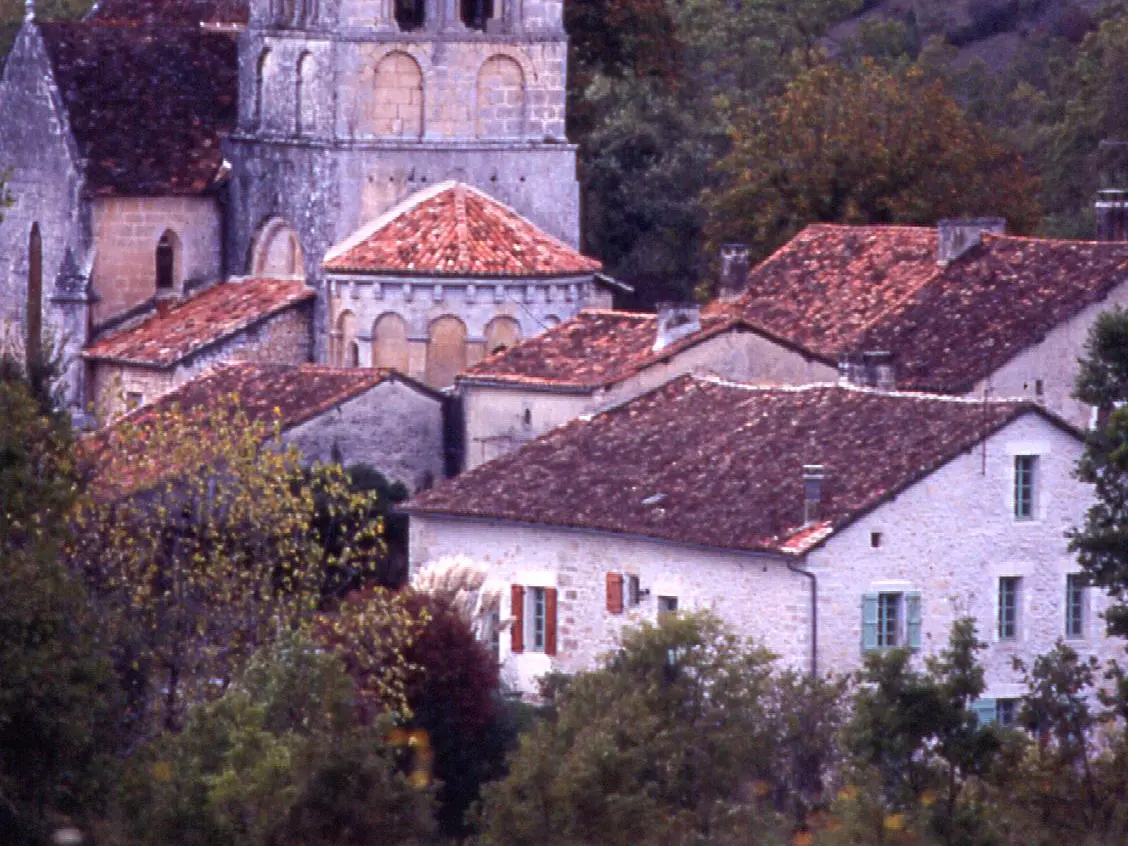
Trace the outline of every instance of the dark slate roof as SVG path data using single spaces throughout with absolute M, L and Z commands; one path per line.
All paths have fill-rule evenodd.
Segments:
M 1039 413 L 1062 427 L 1066 426 L 1033 404 L 1016 401 L 984 401 L 921 394 L 889 393 L 840 386 L 756 387 L 684 376 L 615 409 L 562 426 L 510 454 L 480 466 L 414 499 L 407 508 L 414 513 L 480 518 L 639 535 L 710 547 L 800 554 L 1025 413 Z M 822 464 L 825 474 L 822 523 L 803 527 L 803 465 Z
M 619 382 L 673 356 L 688 347 L 728 330 L 741 323 L 723 315 L 704 317 L 701 331 L 676 341 L 655 352 L 653 347 L 657 334 L 657 316 L 650 314 L 591 309 L 583 311 L 561 324 L 498 353 L 489 356 L 465 371 L 458 378 L 458 382 L 518 385 L 523 387 L 590 392 Z
M 210 189 L 224 161 L 219 141 L 234 128 L 237 114 L 237 54 L 234 34 L 206 31 L 197 26 L 89 22 L 41 23 L 41 28 L 67 115 L 86 168 L 87 190 L 96 195 L 194 195 Z
M 596 273 L 603 265 L 548 234 L 510 208 L 468 184 L 448 181 L 418 192 L 329 251 L 323 266 L 331 272 L 412 274 L 464 277 L 547 277 Z
M 106 336 L 87 348 L 83 355 L 88 359 L 159 368 L 171 367 L 193 354 L 239 333 L 260 322 L 285 310 L 313 299 L 316 293 L 299 280 L 269 279 L 250 279 L 245 281 L 221 283 L 175 305 L 165 314 L 154 314 L 138 324 Z
M 249 0 L 101 0 L 88 18 L 94 20 L 137 21 L 171 23 L 194 25 L 201 24 L 246 24 L 249 17 Z
M 384 369 L 334 368 L 310 364 L 294 365 L 246 364 L 225 364 L 119 419 L 115 423 L 84 438 L 81 445 L 91 483 L 99 494 L 118 496 L 153 485 L 178 469 L 169 465 L 168 456 L 146 448 L 149 439 L 144 432 L 178 415 L 196 423 L 188 428 L 195 437 L 204 437 L 210 415 L 231 400 L 232 407 L 243 412 L 249 424 L 260 426 L 263 439 L 272 437 L 276 427 L 285 432 L 361 395 L 387 380 L 401 381 L 431 396 L 434 392 L 393 371 Z M 128 450 L 113 441 L 129 437 Z M 162 449 L 173 446 L 165 442 Z
M 726 311 L 764 334 L 784 341 L 827 363 L 871 350 L 892 351 L 899 387 L 963 393 L 1024 349 L 1042 340 L 1049 330 L 1108 295 L 1113 288 L 1128 280 L 1128 243 L 1066 241 L 983 234 L 981 244 L 945 266 L 936 262 L 936 229 L 899 226 L 852 226 L 821 224 L 810 226 L 749 273 L 746 290 L 732 306 L 713 305 L 714 312 Z

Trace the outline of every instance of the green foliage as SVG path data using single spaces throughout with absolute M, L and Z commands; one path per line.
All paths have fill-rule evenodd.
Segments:
M 0 0 L 0 64 L 7 53 L 23 21 L 25 12 L 25 0 Z M 93 0 L 36 0 L 38 20 L 63 20 L 79 18 L 88 12 L 93 4 Z
M 372 843 L 409 843 L 430 831 L 428 795 L 412 787 L 396 769 L 393 753 L 383 740 L 387 725 L 369 728 L 357 725 L 353 684 L 340 661 L 300 634 L 289 634 L 256 655 L 219 700 L 191 708 L 183 732 L 164 735 L 135 756 L 124 792 L 123 809 L 129 835 L 136 844 L 200 844 L 222 842 L 266 844 Z
M 1078 553 L 1079 562 L 1092 583 L 1108 591 L 1114 602 L 1106 613 L 1108 628 L 1113 633 L 1128 634 L 1128 407 L 1115 407 L 1128 399 L 1128 312 L 1118 308 L 1101 315 L 1090 330 L 1075 389 L 1076 398 L 1100 409 L 1103 423 L 1090 433 L 1078 469 L 1079 478 L 1094 485 L 1095 503 L 1087 510 L 1084 525 L 1070 533 L 1070 549 Z
M 794 737 L 803 720 L 786 725 L 776 710 L 782 702 L 794 702 L 797 680 L 791 677 L 789 692 L 776 692 L 771 655 L 744 643 L 710 615 L 691 615 L 624 632 L 622 646 L 599 670 L 578 674 L 557 693 L 555 714 L 522 737 L 507 777 L 485 791 L 483 842 L 512 844 L 771 843 L 787 828 L 772 799 L 789 779 L 811 781 L 805 766 L 830 758 L 826 750 L 813 750 L 790 761 L 779 745 L 782 736 Z M 807 718 L 832 724 L 837 710 L 835 697 L 820 688 L 816 699 L 830 705 L 826 714 L 808 713 Z M 806 742 L 814 745 L 827 736 L 825 725 L 816 725 Z

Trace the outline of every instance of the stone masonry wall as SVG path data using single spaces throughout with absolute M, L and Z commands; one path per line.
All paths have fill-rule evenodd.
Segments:
M 94 288 L 99 298 L 95 308 L 95 320 L 100 322 L 119 314 L 153 297 L 156 292 L 156 247 L 164 232 L 173 232 L 177 252 L 173 278 L 179 290 L 187 280 L 213 281 L 222 277 L 221 215 L 217 201 L 210 197 L 132 197 L 127 198 L 103 198 L 93 201 L 93 220 L 96 249 L 93 277 Z
M 387 380 L 364 394 L 284 433 L 284 440 L 296 446 L 307 461 L 329 461 L 336 449 L 345 464 L 368 463 L 390 479 L 402 481 L 412 492 L 428 486 L 443 477 L 443 426 L 442 403 L 439 398 L 398 381 Z

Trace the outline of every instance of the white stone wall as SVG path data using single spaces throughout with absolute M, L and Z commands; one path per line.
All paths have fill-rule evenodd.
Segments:
M 677 596 L 680 611 L 712 609 L 744 634 L 758 640 L 798 669 L 809 666 L 809 587 L 806 579 L 790 571 L 778 557 L 698 549 L 639 538 L 511 524 L 454 520 L 422 515 L 411 517 L 410 558 L 412 571 L 447 556 L 465 555 L 489 568 L 487 589 L 500 589 L 502 621 L 511 618 L 509 585 L 555 587 L 558 592 L 558 653 L 555 659 L 533 651 L 511 655 L 509 629 L 501 631 L 500 652 L 505 683 L 525 692 L 535 692 L 535 678 L 551 669 L 572 672 L 591 667 L 599 656 L 616 647 L 623 627 L 657 619 L 657 596 Z M 638 574 L 641 588 L 651 593 L 636 607 L 615 615 L 606 612 L 606 573 Z
M 1081 524 L 1092 490 L 1075 479 L 1072 473 L 1082 448 L 1080 441 L 1037 415 L 1029 413 L 977 446 L 854 523 L 808 556 L 808 568 L 819 577 L 819 662 L 823 670 L 849 671 L 861 665 L 861 595 L 867 592 L 920 590 L 922 603 L 922 654 L 933 654 L 945 646 L 953 621 L 969 614 L 977 619 L 979 638 L 990 645 L 983 655 L 990 697 L 1018 696 L 1018 675 L 1011 666 L 1013 656 L 1027 661 L 1049 650 L 1064 633 L 1065 576 L 1080 569 L 1068 551 L 1064 532 Z M 1087 638 L 1069 642 L 1082 653 L 1110 657 L 1123 654 L 1124 642 L 1106 639 L 1099 616 L 1108 600 L 1092 587 L 1088 592 Z M 1014 455 L 1038 454 L 1036 519 L 1014 519 Z M 1022 576 L 1018 636 L 1014 641 L 1000 641 L 997 635 L 997 589 L 999 576 Z M 881 532 L 881 546 L 870 545 L 873 532 Z
M 365 463 L 374 467 L 391 480 L 402 481 L 410 490 L 415 491 L 443 477 L 443 427 L 442 402 L 438 397 L 398 381 L 388 380 L 361 395 L 287 431 L 283 440 L 295 445 L 307 461 L 330 461 L 335 447 L 346 465 Z
M 1043 380 L 1044 396 L 1041 400 L 1047 408 L 1061 415 L 1075 425 L 1086 429 L 1091 424 L 1092 408 L 1075 400 L 1071 396 L 1078 371 L 1077 361 L 1084 356 L 1084 349 L 1090 328 L 1100 314 L 1117 306 L 1128 307 L 1128 282 L 1115 288 L 1105 300 L 1089 306 L 1070 319 L 1051 330 L 1042 341 L 1024 350 L 985 380 L 976 385 L 974 393 L 981 396 L 985 387 L 989 387 L 993 397 L 1019 396 L 1037 401 L 1036 381 Z
M 583 414 L 627 401 L 686 373 L 713 374 L 733 380 L 753 383 L 772 382 L 799 384 L 837 381 L 837 370 L 747 331 L 730 331 L 683 350 L 614 385 L 586 394 L 567 394 L 508 387 L 466 384 L 460 388 L 464 403 L 467 467 L 471 468 L 497 457 L 546 432 Z M 525 423 L 527 410 L 530 422 Z

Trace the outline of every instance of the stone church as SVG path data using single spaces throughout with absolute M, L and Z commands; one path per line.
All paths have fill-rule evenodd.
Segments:
M 46 339 L 65 358 L 67 401 L 77 411 L 90 408 L 114 388 L 131 403 L 147 402 L 219 362 L 233 360 L 394 367 L 434 387 L 446 387 L 466 365 L 591 306 L 609 306 L 613 284 L 580 252 L 576 150 L 565 138 L 566 35 L 562 24 L 563 0 L 101 0 L 82 22 L 39 22 L 33 0 L 28 0 L 26 18 L 0 78 L 0 157 L 13 201 L 0 224 L 0 320 L 8 348 L 33 351 Z

